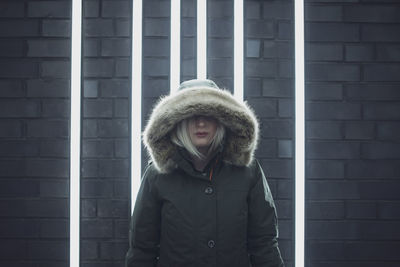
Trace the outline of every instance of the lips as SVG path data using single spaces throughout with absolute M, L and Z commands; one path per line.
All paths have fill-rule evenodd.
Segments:
M 206 132 L 197 132 L 195 135 L 198 137 L 204 137 L 208 135 L 208 133 Z

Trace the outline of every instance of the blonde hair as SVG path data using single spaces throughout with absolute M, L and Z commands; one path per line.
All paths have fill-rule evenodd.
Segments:
M 186 149 L 191 155 L 196 157 L 200 159 L 203 159 L 214 151 L 222 144 L 225 134 L 225 128 L 222 124 L 218 122 L 216 131 L 208 150 L 207 155 L 203 155 L 193 144 L 190 138 L 188 131 L 188 119 L 184 119 L 178 123 L 171 135 L 171 141 L 175 144 Z

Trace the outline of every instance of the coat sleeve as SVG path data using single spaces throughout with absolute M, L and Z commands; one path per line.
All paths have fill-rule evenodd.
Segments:
M 154 188 L 155 169 L 150 164 L 147 168 L 143 176 L 135 204 L 134 210 L 131 219 L 129 234 L 129 249 L 126 256 L 125 263 L 125 267 L 156 267 L 159 255 L 160 229 L 161 206 Z
M 251 263 L 253 267 L 283 267 L 284 265 L 278 246 L 278 226 L 276 210 L 272 195 L 262 169 L 258 162 L 256 160 L 256 169 L 255 174 L 256 178 L 256 182 L 250 192 L 248 202 L 248 251 Z

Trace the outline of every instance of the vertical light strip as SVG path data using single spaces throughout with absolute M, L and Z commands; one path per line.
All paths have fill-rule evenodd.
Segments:
M 171 0 L 171 25 L 170 48 L 170 90 L 172 94 L 179 87 L 180 81 L 180 40 L 181 22 L 180 24 L 181 18 L 181 0 Z
M 141 113 L 142 105 L 142 0 L 133 0 L 132 17 L 132 82 L 131 89 L 132 87 L 131 104 L 132 109 L 131 112 L 131 211 L 133 211 L 134 206 L 141 179 L 141 121 L 142 111 Z
M 207 79 L 207 0 L 197 0 L 197 79 Z
M 305 84 L 304 75 L 304 4 L 303 0 L 295 0 L 295 83 L 295 267 L 304 267 L 305 226 L 305 92 L 304 88 Z
M 75 267 L 79 266 L 80 242 L 80 162 L 81 114 L 81 45 L 82 39 L 81 35 L 82 19 L 82 4 L 81 0 L 72 0 L 72 22 L 71 45 L 71 112 L 70 127 L 71 131 L 70 136 L 70 266 Z
M 243 4 L 243 0 L 234 0 L 234 94 L 235 98 L 241 101 L 243 100 L 244 80 L 243 81 L 244 71 L 243 63 L 244 53 L 244 44 L 243 46 L 244 39 L 243 37 L 244 33 L 243 28 L 244 23 Z

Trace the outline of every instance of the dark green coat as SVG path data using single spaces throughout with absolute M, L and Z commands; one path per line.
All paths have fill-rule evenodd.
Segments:
M 152 163 L 147 168 L 141 184 L 132 218 L 130 233 L 130 248 L 126 257 L 127 267 L 238 267 L 277 267 L 283 265 L 278 247 L 277 238 L 278 233 L 276 212 L 272 196 L 263 172 L 257 161 L 247 167 L 239 167 L 220 161 L 218 155 L 211 161 L 204 173 L 197 172 L 185 158 L 177 154 L 179 168 L 172 172 L 165 174 L 159 173 Z

